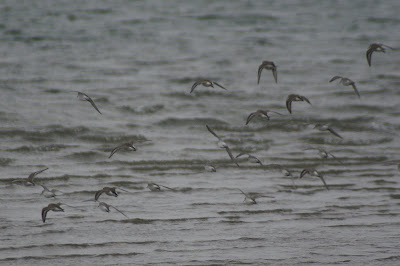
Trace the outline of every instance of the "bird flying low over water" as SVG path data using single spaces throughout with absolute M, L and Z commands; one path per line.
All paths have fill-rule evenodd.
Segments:
M 259 198 L 263 197 L 270 198 L 274 198 L 274 197 L 263 195 L 265 194 L 257 194 L 251 195 L 248 193 L 243 192 L 241 189 L 238 189 L 245 197 L 243 202 L 245 202 L 247 199 L 251 201 L 251 204 L 257 204 L 257 203 L 256 199 Z
M 76 91 L 73 91 L 78 93 L 78 95 L 77 96 L 79 100 L 83 101 L 87 101 L 101 114 L 102 114 L 97 107 L 92 99 L 86 94 L 82 92 Z
M 386 49 L 384 48 L 388 48 L 393 50 L 395 49 L 391 47 L 383 44 L 381 43 L 371 43 L 369 47 L 367 51 L 366 50 L 366 55 L 367 61 L 369 66 L 371 66 L 372 54 L 374 52 L 381 52 L 385 53 Z
M 290 114 L 291 112 L 292 114 L 292 108 L 291 110 L 292 102 L 295 101 L 305 101 L 309 104 L 311 105 L 310 101 L 304 96 L 303 96 L 296 94 L 289 94 L 286 101 L 286 106 Z
M 360 95 L 355 84 L 355 82 L 348 78 L 339 76 L 335 76 L 328 82 L 332 82 L 337 79 L 340 79 L 339 83 L 340 83 L 345 86 L 352 86 L 355 92 L 360 99 Z
M 150 182 L 152 183 L 148 183 L 147 187 L 152 191 L 161 191 L 161 187 L 171 190 L 175 190 L 174 189 L 166 186 L 155 184 L 157 183 Z
M 205 87 L 210 87 L 214 88 L 214 84 L 222 89 L 227 90 L 226 88 L 216 82 L 206 79 L 203 80 L 200 80 L 195 82 L 192 86 L 190 93 L 192 93 L 198 85 L 201 85 Z
M 234 162 L 239 168 L 239 165 L 236 160 L 232 154 L 232 153 L 229 147 L 214 131 L 207 125 L 206 126 L 209 132 L 215 136 L 218 140 L 217 145 L 219 148 L 223 148 L 226 149 L 227 152 L 233 163 Z
M 337 137 L 341 138 L 342 140 L 343 138 L 343 137 L 337 133 L 337 132 L 327 125 L 321 124 L 316 124 L 314 127 L 314 129 L 318 129 L 320 131 L 328 131 Z
M 61 208 L 61 203 L 51 203 L 47 205 L 49 206 L 43 208 L 41 213 L 42 215 L 42 219 L 43 223 L 45 223 L 47 215 L 47 214 L 49 211 L 60 212 L 64 212 L 64 210 L 65 209 Z
M 120 213 L 127 218 L 129 218 L 128 216 L 124 214 L 124 213 L 115 207 L 106 203 L 102 202 L 99 202 L 99 206 L 98 207 L 103 211 L 109 213 L 110 211 L 110 207 L 114 209 Z
M 28 176 L 28 178 L 18 180 L 17 178 L 17 180 L 13 180 L 12 183 L 20 182 L 24 182 L 28 185 L 32 185 L 35 186 L 35 184 L 33 180 L 37 175 L 45 171 L 50 168 L 46 168 L 32 173 Z
M 133 146 L 133 140 L 132 142 L 124 143 L 114 148 L 111 152 L 108 158 L 111 158 L 114 154 L 120 150 L 124 149 L 127 150 L 131 151 L 135 151 L 137 150 L 136 147 Z
M 107 194 L 105 195 L 111 196 L 118 197 L 118 194 L 116 190 L 117 189 L 127 192 L 130 192 L 128 191 L 120 188 L 112 187 L 104 187 L 104 188 L 96 192 L 95 197 L 95 201 L 97 201 L 102 194 L 103 193 Z
M 273 63 L 275 62 L 269 61 L 263 61 L 259 67 L 258 70 L 258 79 L 257 84 L 259 84 L 261 76 L 262 71 L 263 69 L 272 70 L 272 73 L 276 83 L 277 83 L 278 79 L 277 74 L 277 66 Z
M 330 152 L 322 148 L 307 148 L 304 150 L 316 150 L 318 151 L 321 158 L 326 159 L 330 157 L 328 156 L 330 156 L 340 163 L 341 164 L 343 164 L 343 162 L 342 162 L 335 156 Z
M 248 153 L 241 153 L 237 155 L 236 158 L 238 158 L 244 155 L 247 155 L 248 157 L 249 162 L 253 163 L 257 163 L 261 165 L 262 166 L 263 166 L 262 162 L 256 157 Z
M 56 193 L 56 192 L 60 192 L 61 194 L 61 191 L 57 189 L 50 189 L 44 185 L 43 184 L 39 184 L 41 187 L 42 185 L 43 191 L 41 192 L 41 196 L 42 195 L 47 198 L 55 198 L 57 196 Z
M 249 122 L 254 118 L 258 116 L 263 116 L 267 118 L 268 121 L 270 118 L 268 114 L 270 112 L 275 113 L 281 115 L 283 114 L 274 111 L 268 110 L 264 110 L 260 109 L 255 112 L 250 113 L 246 121 L 246 125 L 248 125 Z
M 323 174 L 320 174 L 317 170 L 313 169 L 304 169 L 301 173 L 299 178 L 302 178 L 304 175 L 309 174 L 309 175 L 319 177 L 323 183 L 326 189 L 329 190 L 328 186 L 325 181 L 322 175 Z

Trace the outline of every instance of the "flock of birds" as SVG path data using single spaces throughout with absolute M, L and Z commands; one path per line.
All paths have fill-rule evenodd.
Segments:
M 263 166 L 262 162 L 256 156 L 244 152 L 234 156 L 229 146 L 215 132 L 209 125 L 205 125 L 208 131 L 217 138 L 217 146 L 222 149 L 225 149 L 230 159 L 236 166 L 240 167 L 237 160 L 239 157 L 246 156 L 248 161 Z M 126 214 L 115 207 L 99 200 L 102 194 L 109 196 L 118 197 L 117 189 L 123 191 L 130 192 L 121 188 L 113 187 L 105 187 L 95 192 L 94 199 L 86 200 L 97 202 L 100 209 L 105 212 L 109 212 L 113 209 L 128 218 Z M 27 178 L 14 180 L 13 179 L 12 183 L 22 182 L 26 185 L 34 186 L 37 184 L 43 188 L 41 195 L 47 198 L 55 198 L 60 191 L 56 189 L 50 189 L 43 184 L 35 182 L 36 176 L 49 169 L 45 168 L 32 173 Z M 258 69 L 258 75 L 257 84 L 259 84 L 263 69 L 271 70 L 276 84 L 278 81 L 277 67 L 273 61 L 263 61 Z M 368 65 L 371 66 L 372 56 L 373 52 L 380 52 L 385 53 L 387 48 L 394 50 L 392 47 L 379 43 L 372 43 L 367 50 L 366 55 Z M 49 211 L 58 212 L 65 212 L 61 205 L 77 208 L 63 203 L 51 203 L 42 209 L 41 216 L 44 224 Z M 296 94 L 291 94 L 287 96 L 286 107 L 289 113 L 292 114 L 292 102 L 305 102 L 311 105 L 310 100 L 304 96 Z M 150 141 L 146 139 L 133 141 L 119 145 L 112 150 L 108 158 L 110 158 L 116 153 L 121 150 L 136 151 L 135 142 Z M 256 117 L 263 117 L 269 120 L 270 118 L 269 114 L 272 113 L 282 115 L 281 113 L 270 110 L 258 110 L 249 114 L 245 124 L 247 125 Z M 203 79 L 195 82 L 191 88 L 190 94 L 199 86 L 215 88 L 214 85 L 224 90 L 228 90 L 218 83 L 207 79 Z M 338 76 L 334 76 L 329 82 L 340 79 L 340 83 L 344 86 L 351 86 L 358 97 L 361 97 L 354 81 L 346 77 Z M 323 175 L 315 169 L 303 169 L 300 174 L 299 178 L 303 178 L 306 174 L 320 178 L 325 188 L 329 190 L 328 186 L 324 179 Z M 247 193 L 238 188 L 238 190 L 245 196 L 244 201 L 248 200 L 252 204 L 257 204 L 256 199 L 262 197 L 274 198 L 272 197 L 258 193 Z M 79 100 L 89 102 L 98 113 L 102 114 L 91 97 L 84 93 L 79 91 L 75 91 Z M 325 131 L 329 132 L 335 136 L 342 139 L 342 136 L 333 129 L 327 125 L 317 124 L 313 128 L 321 131 Z M 322 158 L 332 157 L 341 164 L 343 163 L 331 153 L 321 148 L 306 148 L 317 150 Z M 163 189 L 174 190 L 173 188 L 150 182 L 146 187 L 152 191 L 159 191 Z M 211 172 L 216 172 L 216 166 L 207 163 L 205 170 Z M 286 176 L 294 178 L 293 173 L 287 169 L 282 168 L 282 172 Z

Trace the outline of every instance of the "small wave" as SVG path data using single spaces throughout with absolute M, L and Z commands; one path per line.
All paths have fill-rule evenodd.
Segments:
M 227 122 L 213 118 L 167 118 L 157 123 L 158 125 L 163 126 L 172 126 L 170 127 L 176 126 L 180 126 L 197 125 L 216 124 L 227 124 Z
M 164 105 L 162 104 L 157 104 L 155 105 L 145 106 L 141 107 L 133 108 L 129 106 L 122 106 L 117 108 L 119 111 L 124 112 L 132 113 L 137 114 L 152 114 L 164 109 Z
M 15 160 L 8 158 L 0 158 L 0 166 L 7 166 L 12 162 Z
M 22 153 L 29 152 L 35 152 L 39 151 L 42 152 L 55 151 L 59 151 L 68 147 L 70 146 L 59 144 L 51 144 L 53 145 L 48 145 L 32 146 L 23 146 L 13 149 L 9 149 L 6 151 L 17 152 L 24 152 Z
M 97 152 L 91 151 L 87 151 L 89 152 L 79 152 L 73 153 L 69 155 L 64 156 L 64 158 L 68 159 L 81 160 L 90 160 L 101 159 L 105 159 L 106 157 L 106 155 L 105 154 L 101 154 Z

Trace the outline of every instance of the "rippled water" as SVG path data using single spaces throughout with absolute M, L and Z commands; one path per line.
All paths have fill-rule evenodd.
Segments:
M 0 162 L 0 265 L 135 264 L 335 264 L 340 263 L 386 265 L 399 263 L 400 212 L 399 161 L 400 52 L 389 50 L 385 53 L 373 53 L 372 67 L 368 67 L 365 52 L 370 43 L 377 42 L 400 48 L 399 17 L 400 3 L 393 1 L 134 1 L 72 1 L 7 1 L 0 5 L 0 82 L 2 94 L 0 100 L 1 145 Z M 231 162 L 225 150 L 216 146 L 216 138 L 206 130 L 206 123 L 231 147 L 233 153 L 248 152 L 259 158 L 264 167 L 239 159 L 240 169 Z M 36 182 L 63 191 L 55 200 L 41 196 L 42 187 L 11 183 L 45 167 L 50 168 L 36 177 Z M 105 186 L 123 188 L 118 198 L 102 195 L 100 199 L 124 212 L 128 219 L 114 210 L 109 213 L 102 212 L 90 199 Z M 257 86 L 257 68 L 264 59 L 274 61 L 278 67 L 278 84 L 274 83 L 271 71 L 264 70 Z M 153 140 L 136 144 L 137 152 L 118 152 L 109 160 L 110 151 L 120 143 L 141 139 Z M 200 78 L 209 78 L 226 87 L 227 91 L 199 86 L 193 94 L 189 93 L 192 84 Z M 61 202 L 78 208 L 64 206 L 65 212 L 49 212 L 46 223 L 41 221 L 41 209 L 52 202 Z M 359 100 L 351 88 L 329 81 L 335 74 L 348 77 L 355 81 L 361 95 Z M 271 114 L 270 121 L 257 117 L 245 127 L 246 116 L 258 109 L 271 109 L 284 115 Z M 292 116 L 286 111 L 285 100 L 290 93 L 305 95 L 312 103 L 294 102 Z M 258 205 L 245 203 L 239 189 L 274 197 L 257 199 Z M 308 176 L 297 178 L 304 168 L 314 168 L 322 173 L 329 187 L 328 192 L 318 177 Z M 79 101 L 73 90 L 85 92 L 92 97 L 102 114 L 97 113 L 88 102 Z M 317 123 L 330 124 L 344 139 L 312 128 Z M 151 181 L 175 189 L 171 191 L 152 192 L 145 187 Z M 338 158 L 320 159 L 317 150 L 304 150 L 310 147 L 327 149 Z M 205 172 L 204 167 L 208 163 L 217 165 L 217 173 Z M 295 180 L 282 174 L 281 167 L 292 170 Z

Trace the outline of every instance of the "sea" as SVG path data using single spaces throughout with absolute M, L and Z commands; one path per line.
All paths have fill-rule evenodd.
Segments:
M 349 265 L 400 265 L 400 133 L 400 1 L 357 0 L 347 1 L 286 0 L 272 1 L 228 0 L 215 1 L 53 0 L 24 1 L 2 0 L 0 7 L 0 265 Z M 208 131 L 207 124 L 227 146 L 234 156 L 244 153 L 257 157 L 262 164 L 253 162 L 245 155 L 231 161 L 226 149 L 217 145 L 218 139 Z M 385 52 L 373 52 L 371 67 L 367 63 L 366 52 L 371 42 L 387 45 Z M 258 85 L 258 69 L 263 61 L 272 61 L 276 66 L 278 80 L 276 84 L 271 70 L 263 69 Z M 48 211 L 46 222 L 42 222 L 42 210 L 51 203 L 62 203 L 63 212 Z M 104 187 L 115 187 L 119 197 L 102 194 L 96 202 L 93 196 Z M 292 101 L 292 114 L 285 105 L 289 94 L 299 94 L 310 101 Z M 207 79 L 227 88 L 198 86 L 190 93 L 193 83 Z M 136 151 L 120 150 L 109 158 L 111 152 L 116 146 L 133 141 Z M 353 81 L 361 97 L 356 95 L 353 87 L 341 84 L 339 79 L 329 82 L 335 76 L 347 77 Z M 268 117 L 257 116 L 246 125 L 247 116 L 259 110 L 271 110 Z M 89 101 L 79 101 L 77 90 L 89 96 L 101 113 L 97 112 Z M 35 186 L 25 184 L 29 174 L 47 168 L 34 178 Z M 56 189 L 56 197 L 46 198 L 42 188 Z M 99 201 L 111 205 L 109 213 L 99 209 Z M 160 184 L 161 191 L 150 191 L 148 183 Z M 207 172 L 207 165 L 216 166 L 216 172 Z M 316 125 L 326 125 L 321 132 Z

